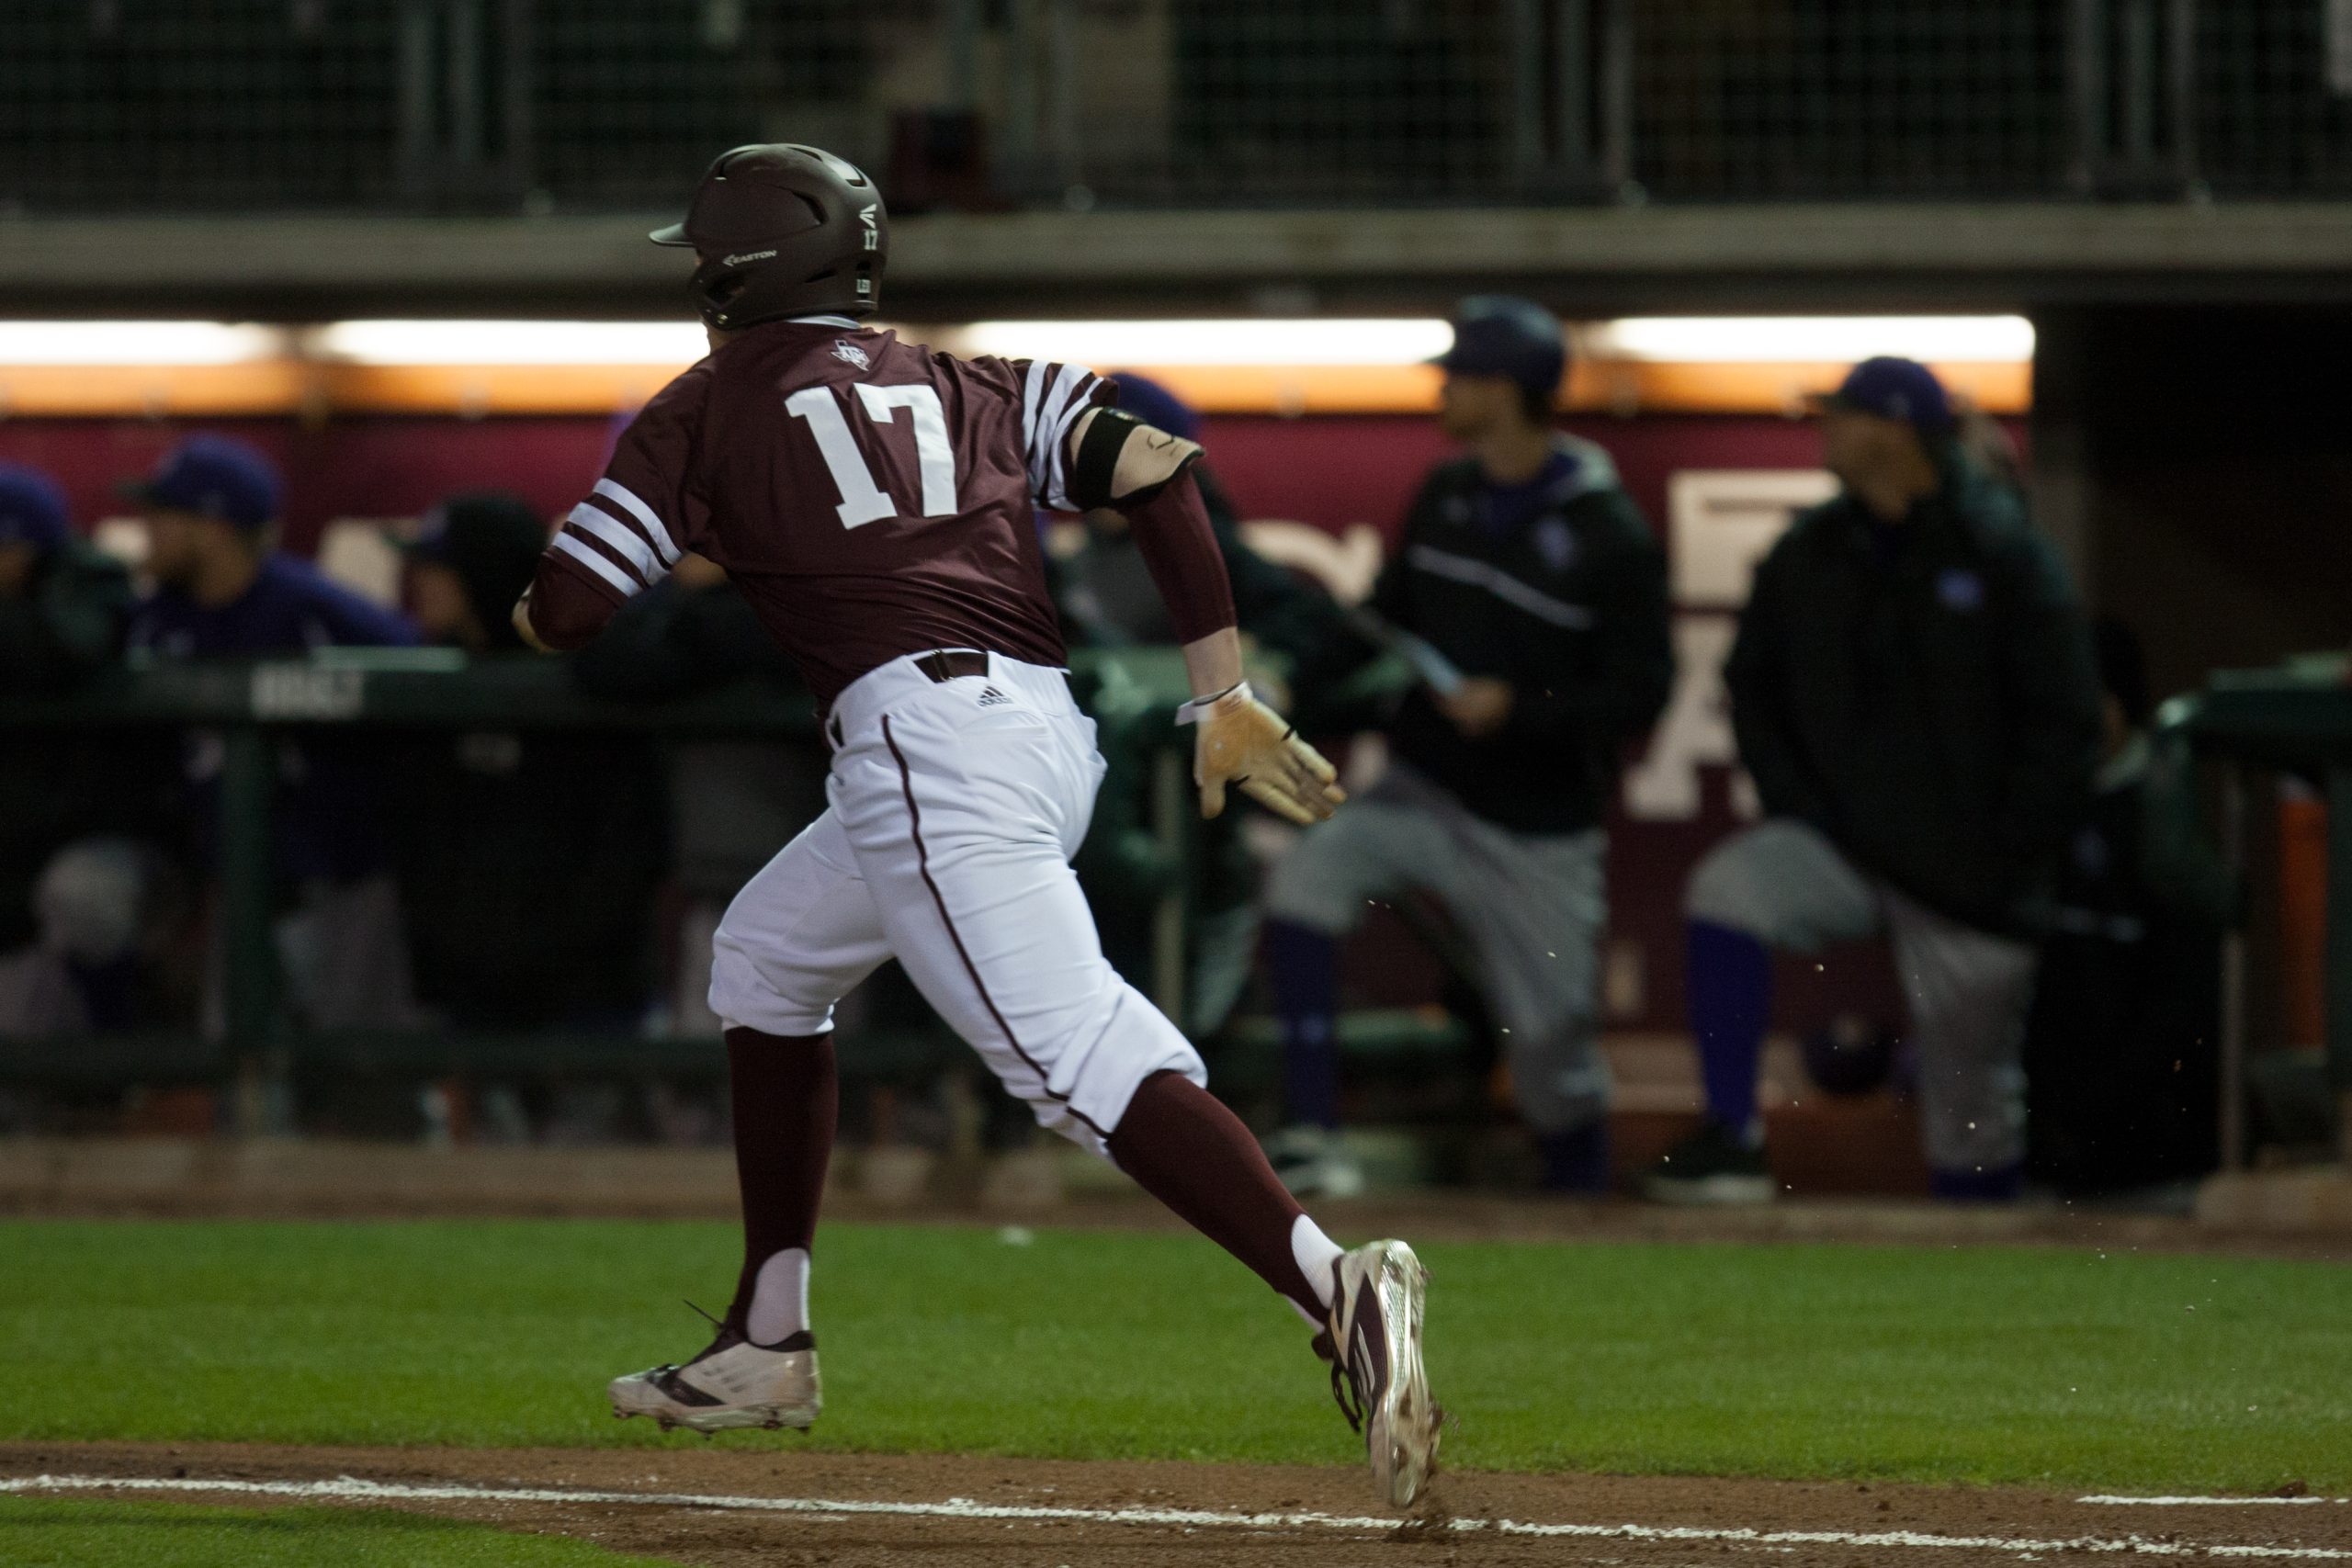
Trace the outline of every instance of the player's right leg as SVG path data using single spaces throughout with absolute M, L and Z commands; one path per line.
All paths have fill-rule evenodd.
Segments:
M 808 1427 L 820 1408 L 815 1341 L 807 1313 L 810 1249 L 837 1119 L 837 1077 L 831 1030 L 832 1004 L 888 955 L 879 919 L 834 815 L 829 810 L 747 884 L 731 903 L 714 940 L 711 1006 L 727 1026 L 734 1136 L 745 1246 L 735 1295 L 712 1343 L 693 1359 L 616 1378 L 608 1390 L 616 1412 L 707 1432 L 741 1427 Z
M 2026 1105 L 2022 1049 L 2039 959 L 2031 945 L 1962 924 L 1892 890 L 1886 896 L 1892 940 L 1917 1047 L 1921 1133 L 1936 1197 L 1960 1201 L 2003 1201 L 2018 1197 L 2024 1179 Z

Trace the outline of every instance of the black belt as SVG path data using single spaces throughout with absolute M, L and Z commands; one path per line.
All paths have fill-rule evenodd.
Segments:
M 914 657 L 912 663 L 934 683 L 944 683 L 954 679 L 988 675 L 989 666 L 989 656 L 985 653 L 967 650 L 935 650 Z

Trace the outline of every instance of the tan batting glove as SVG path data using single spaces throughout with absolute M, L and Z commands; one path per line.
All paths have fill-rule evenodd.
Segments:
M 1246 681 L 1216 697 L 1194 700 L 1180 709 L 1179 722 L 1197 724 L 1194 773 L 1204 818 L 1214 818 L 1223 812 L 1228 783 L 1285 819 L 1304 827 L 1329 818 L 1346 796 L 1336 782 L 1336 771 L 1283 717 L 1255 699 Z

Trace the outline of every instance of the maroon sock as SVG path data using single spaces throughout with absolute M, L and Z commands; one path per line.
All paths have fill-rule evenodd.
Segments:
M 1318 1321 L 1325 1314 L 1325 1303 L 1299 1269 L 1293 1248 L 1293 1227 L 1303 1211 L 1275 1176 L 1256 1140 L 1228 1108 L 1180 1073 L 1170 1070 L 1151 1075 L 1139 1086 L 1107 1144 L 1114 1162 L 1142 1188 Z
M 810 1247 L 838 1121 L 838 1074 L 831 1033 L 789 1038 L 737 1026 L 727 1031 L 734 1140 L 745 1244 L 742 1267 L 727 1321 L 741 1332 L 750 1308 L 761 1265 L 780 1250 Z

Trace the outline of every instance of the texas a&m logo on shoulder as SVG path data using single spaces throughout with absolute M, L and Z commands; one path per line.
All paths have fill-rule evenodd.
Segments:
M 832 350 L 834 356 L 863 370 L 871 369 L 871 358 L 861 347 L 845 340 L 837 340 Z

